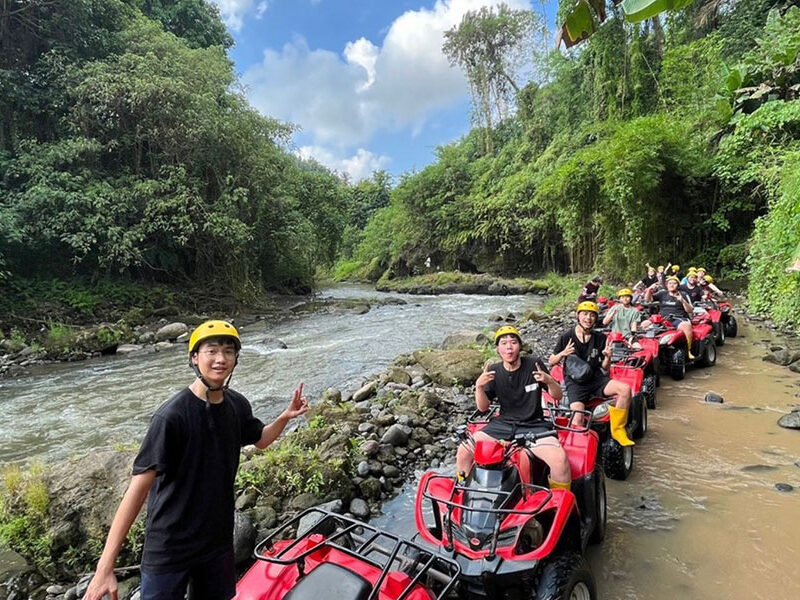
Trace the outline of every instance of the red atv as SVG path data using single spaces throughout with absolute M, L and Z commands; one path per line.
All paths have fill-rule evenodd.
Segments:
M 609 332 L 607 336 L 612 344 L 612 353 L 611 358 L 612 370 L 610 374 L 611 378 L 623 380 L 631 386 L 632 395 L 641 394 L 644 398 L 647 409 L 655 409 L 657 405 L 656 389 L 659 384 L 658 342 L 654 340 L 645 340 L 641 333 L 633 334 L 627 341 L 621 332 Z M 641 377 L 637 374 L 628 374 L 624 372 L 625 369 L 641 371 Z M 644 431 L 646 431 L 646 411 L 643 411 Z
M 693 315 L 692 320 L 692 352 L 695 357 L 692 361 L 688 356 L 688 345 L 685 335 L 678 329 L 667 324 L 661 315 L 656 314 L 650 317 L 651 325 L 644 336 L 658 339 L 659 349 L 659 363 L 667 369 L 674 380 L 681 380 L 685 377 L 686 367 L 695 364 L 702 366 L 713 366 L 716 361 L 716 345 L 712 333 L 711 318 L 706 314 Z
M 568 426 L 574 411 L 552 408 L 550 413 L 558 428 L 540 433 L 521 434 L 511 443 L 488 440 L 475 440 L 474 465 L 465 482 L 459 484 L 451 477 L 427 471 L 420 480 L 415 503 L 416 525 L 421 538 L 460 565 L 460 597 L 480 599 L 524 597 L 539 600 L 573 599 L 590 600 L 597 598 L 595 580 L 582 553 L 589 542 L 600 542 L 606 533 L 606 493 L 603 472 L 596 460 L 599 440 L 597 434 L 586 427 Z M 547 465 L 530 454 L 531 472 L 521 472 L 520 457 L 532 442 L 547 436 L 557 436 L 568 455 L 572 469 L 572 490 L 547 488 Z M 485 417 L 482 423 L 474 418 L 460 430 L 468 438 L 489 420 Z M 489 417 L 497 409 L 490 408 Z
M 611 435 L 608 405 L 614 398 L 596 397 L 588 400 L 586 404 L 586 410 L 592 413 L 591 428 L 598 434 L 600 443 L 600 460 L 606 476 L 618 480 L 626 480 L 633 468 L 633 446 L 621 446 Z M 632 398 L 626 427 L 629 437 L 636 439 L 643 437 L 647 429 L 647 404 L 641 390 L 643 379 L 642 370 L 622 368 L 613 364 L 609 376 L 627 382 L 632 387 Z M 564 381 L 563 367 L 559 364 L 551 367 L 551 375 L 563 385 Z M 543 395 L 545 402 L 553 406 L 557 404 L 545 391 Z M 568 406 L 569 400 L 565 392 L 562 402 L 562 406 Z M 633 390 L 640 390 L 637 395 Z
M 726 328 L 722 320 L 723 313 L 719 306 L 714 300 L 710 298 L 694 303 L 695 311 L 707 313 L 710 319 L 712 327 L 712 334 L 718 347 L 724 345 L 726 337 Z
M 443 600 L 456 584 L 460 573 L 458 563 L 420 545 L 353 519 L 316 508 L 310 508 L 275 531 L 255 548 L 256 561 L 237 584 L 236 600 Z M 282 539 L 309 521 L 313 522 L 293 539 Z

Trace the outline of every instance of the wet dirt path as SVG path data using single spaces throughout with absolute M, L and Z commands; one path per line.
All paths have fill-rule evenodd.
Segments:
M 774 489 L 777 481 L 800 487 L 800 432 L 780 428 L 775 421 L 800 399 L 800 375 L 761 360 L 766 351 L 762 341 L 771 338 L 767 331 L 744 325 L 739 338 L 729 339 L 719 352 L 716 367 L 690 370 L 681 383 L 664 376 L 658 392 L 658 409 L 650 412 L 650 431 L 636 448 L 634 471 L 626 482 L 608 481 L 609 527 L 605 543 L 588 551 L 598 584 L 599 598 L 606 600 L 728 599 L 800 599 L 800 580 L 795 575 L 800 553 L 800 488 L 788 493 Z M 726 399 L 723 405 L 704 404 L 703 397 L 707 391 L 717 392 Z

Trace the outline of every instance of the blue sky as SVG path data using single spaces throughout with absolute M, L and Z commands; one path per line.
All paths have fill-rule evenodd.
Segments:
M 458 23 L 465 11 L 497 3 L 501 0 L 213 0 L 236 42 L 231 54 L 251 104 L 265 114 L 300 126 L 293 140 L 294 150 L 356 180 L 366 177 L 375 169 L 382 168 L 397 176 L 410 169 L 420 169 L 434 160 L 435 148 L 459 138 L 469 130 L 470 108 L 467 85 L 462 73 L 448 64 L 441 52 L 442 32 Z M 512 8 L 541 7 L 539 0 L 504 0 Z M 552 20 L 554 0 L 548 0 L 548 20 Z

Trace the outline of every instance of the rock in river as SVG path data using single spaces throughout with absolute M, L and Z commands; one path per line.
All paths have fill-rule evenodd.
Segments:
M 156 340 L 159 341 L 175 340 L 181 335 L 187 332 L 188 328 L 185 323 L 175 322 L 162 326 L 156 333 Z
M 800 429 L 800 412 L 794 411 L 790 413 L 781 417 L 778 421 L 778 425 L 785 428 L 794 429 Z

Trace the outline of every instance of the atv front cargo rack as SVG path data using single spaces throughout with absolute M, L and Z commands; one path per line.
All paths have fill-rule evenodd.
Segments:
M 418 585 L 439 590 L 435 600 L 443 600 L 457 582 L 461 569 L 457 562 L 437 554 L 412 541 L 351 518 L 312 506 L 274 531 L 256 546 L 254 553 L 256 559 L 280 565 L 296 565 L 299 580 L 306 576 L 306 559 L 313 555 L 321 556 L 326 549 L 333 548 L 380 571 L 364 600 L 376 600 L 387 577 L 393 570 L 409 576 L 408 582 L 400 592 L 391 596 L 396 600 L 404 600 Z M 307 516 L 317 520 L 304 531 L 298 531 L 296 538 L 288 543 L 276 541 L 286 539 L 285 535 L 293 531 Z M 311 536 L 321 537 L 320 541 L 314 541 Z

